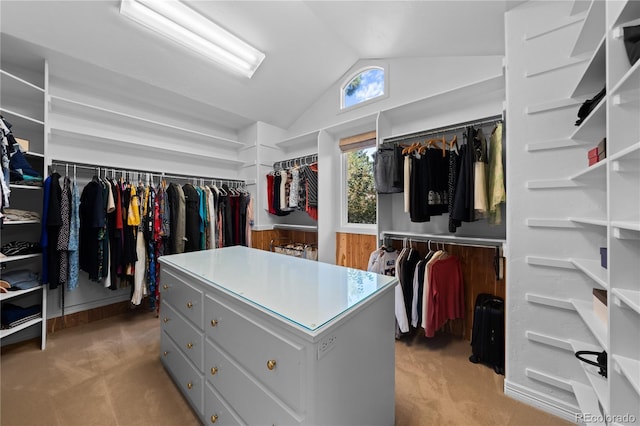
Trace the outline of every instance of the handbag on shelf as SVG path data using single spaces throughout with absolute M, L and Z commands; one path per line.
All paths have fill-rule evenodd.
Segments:
M 600 92 L 590 99 L 584 101 L 579 110 L 577 114 L 579 119 L 576 121 L 575 125 L 578 126 L 586 119 L 591 112 L 600 102 L 604 97 L 606 93 L 606 86 Z
M 623 36 L 625 48 L 628 58 L 632 67 L 639 58 L 640 60 L 640 25 L 623 27 Z
M 607 355 L 606 351 L 601 352 L 591 351 L 576 351 L 575 356 L 581 361 L 594 366 L 599 367 L 598 373 L 607 379 Z M 583 359 L 583 355 L 589 355 L 596 356 L 596 361 L 584 358 Z

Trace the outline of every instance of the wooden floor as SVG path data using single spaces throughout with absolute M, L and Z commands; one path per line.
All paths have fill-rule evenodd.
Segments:
M 137 311 L 58 331 L 48 336 L 47 349 L 40 352 L 38 341 L 34 340 L 3 348 L 0 359 L 1 377 L 1 412 L 0 423 L 4 426 L 83 425 L 165 425 L 186 426 L 199 424 L 197 417 L 164 370 L 159 360 L 160 321 L 151 313 Z M 502 392 L 503 376 L 496 375 L 490 367 L 469 363 L 469 343 L 443 335 L 428 340 L 420 336 L 396 342 L 396 426 L 425 425 L 466 425 L 561 426 L 572 424 L 504 396 Z

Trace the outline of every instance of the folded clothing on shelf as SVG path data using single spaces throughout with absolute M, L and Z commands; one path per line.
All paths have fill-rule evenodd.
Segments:
M 38 242 L 13 241 L 12 242 L 5 244 L 0 247 L 0 252 L 7 256 L 14 256 L 30 254 L 40 253 L 42 249 Z
M 24 323 L 33 319 L 39 318 L 41 314 L 41 305 L 34 305 L 27 307 L 23 307 L 9 303 L 4 303 L 2 306 L 2 311 L 0 314 L 1 323 L 3 328 L 11 328 Z
M 35 273 L 26 269 L 20 269 L 18 270 L 14 270 L 2 273 L 1 279 L 9 283 L 12 289 L 25 290 L 35 287 L 40 286 L 40 281 L 39 274 Z
M 3 218 L 5 222 L 18 221 L 34 220 L 39 221 L 40 217 L 39 213 L 31 211 L 17 209 L 7 208 L 3 212 Z

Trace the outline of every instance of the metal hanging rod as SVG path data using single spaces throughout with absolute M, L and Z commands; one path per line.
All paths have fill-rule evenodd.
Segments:
M 75 175 L 75 169 L 90 170 L 98 174 L 103 172 L 106 176 L 109 172 L 113 175 L 117 173 L 122 175 L 135 176 L 139 178 L 143 176 L 147 176 L 152 179 L 156 177 L 164 179 L 180 179 L 203 184 L 206 182 L 216 183 L 220 185 L 226 184 L 230 186 L 238 186 L 246 184 L 244 180 L 222 178 L 216 177 L 208 177 L 189 175 L 174 175 L 161 172 L 137 169 L 137 170 L 126 169 L 115 167 L 110 167 L 85 163 L 80 163 L 58 160 L 52 160 L 50 168 L 54 171 L 56 167 L 65 167 L 67 175 L 70 167 L 73 167 Z
M 427 242 L 431 241 L 436 242 L 441 242 L 446 244 L 469 247 L 488 248 L 502 248 L 506 242 L 505 240 L 479 237 L 463 237 L 443 235 L 403 233 L 382 232 L 380 235 L 380 239 L 384 241 L 388 239 L 400 241 L 404 241 L 408 240 L 412 241 Z
M 383 143 L 393 143 L 422 138 L 433 135 L 452 132 L 463 129 L 470 126 L 481 126 L 489 124 L 494 124 L 503 121 L 503 116 L 501 115 L 492 116 L 483 118 L 465 122 L 458 123 L 454 125 L 436 128 L 429 130 L 383 139 Z
M 309 155 L 303 156 L 281 161 L 275 162 L 273 165 L 274 170 L 278 171 L 284 169 L 302 165 L 309 165 L 318 162 L 318 154 L 311 154 Z

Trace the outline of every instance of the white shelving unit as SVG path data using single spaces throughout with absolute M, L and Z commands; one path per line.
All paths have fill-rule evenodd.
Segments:
M 505 393 L 521 400 L 535 400 L 540 407 L 575 422 L 581 414 L 611 419 L 606 424 L 630 425 L 640 419 L 640 251 L 640 129 L 640 63 L 630 65 L 620 36 L 622 27 L 640 19 L 640 1 L 604 2 L 593 0 L 568 3 L 533 2 L 507 13 L 507 110 L 509 139 L 522 140 L 525 150 L 510 150 L 509 164 L 523 164 L 507 176 L 512 205 L 519 206 L 511 213 L 508 228 L 510 256 L 508 266 L 507 347 L 518 348 L 518 358 L 507 359 Z M 581 24 L 525 40 L 523 26 L 547 28 L 554 19 L 564 23 L 578 12 L 586 14 Z M 579 350 L 606 351 L 608 355 L 608 378 L 601 377 L 596 368 L 578 361 L 572 354 Z M 578 127 L 573 126 L 580 105 L 571 106 L 571 99 L 590 99 L 606 85 L 607 95 Z M 603 322 L 595 313 L 592 291 L 595 287 L 608 291 L 608 319 Z M 587 152 L 606 137 L 607 158 L 587 167 Z M 565 66 L 572 56 L 575 60 L 589 54 L 586 65 Z M 536 69 L 550 70 L 544 74 L 526 73 L 533 63 Z M 601 247 L 607 248 L 605 269 L 599 252 Z M 517 312 L 518 319 L 515 324 L 508 319 Z M 558 353 L 554 348 L 566 349 L 566 356 Z
M 34 169 L 44 172 L 45 127 L 45 114 L 44 63 L 42 68 L 43 74 L 38 81 L 34 81 L 33 76 L 23 77 L 17 67 L 15 72 L 11 64 L 3 62 L 3 68 L 6 64 L 8 69 L 0 69 L 0 111 L 5 119 L 12 125 L 11 129 L 14 137 L 29 140 L 29 151 L 24 156 Z M 46 285 L 40 285 L 26 290 L 18 290 L 0 294 L 0 304 L 10 301 L 19 306 L 33 305 L 39 303 L 41 307 L 40 316 L 17 326 L 0 330 L 0 339 L 4 339 L 40 324 L 40 346 L 43 351 L 46 346 L 47 291 Z M 42 205 L 42 186 L 17 184 L 10 184 L 10 207 L 41 213 Z M 39 220 L 24 220 L 3 223 L 2 244 L 12 241 L 38 242 L 40 234 Z M 0 264 L 7 270 L 27 269 L 33 272 L 40 272 L 41 253 L 0 257 Z

